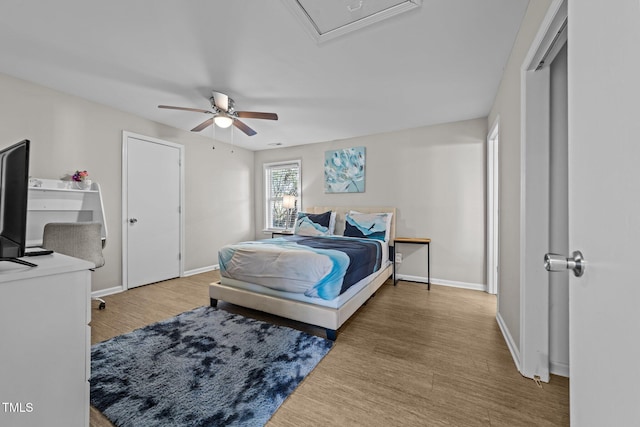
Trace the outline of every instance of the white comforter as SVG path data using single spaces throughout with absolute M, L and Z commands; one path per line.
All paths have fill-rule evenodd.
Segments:
M 304 293 L 309 296 L 314 296 L 314 287 L 320 283 L 330 280 L 335 282 L 334 286 L 340 287 L 342 283 L 342 277 L 349 263 L 349 257 L 340 251 L 320 251 L 285 243 L 271 244 L 269 239 L 264 241 L 246 242 L 223 247 L 220 251 L 219 256 L 221 275 L 243 281 L 262 285 L 276 290 L 299 293 Z

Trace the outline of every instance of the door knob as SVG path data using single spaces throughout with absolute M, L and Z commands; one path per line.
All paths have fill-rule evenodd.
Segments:
M 130 224 L 134 224 L 137 223 L 138 220 L 135 218 L 130 218 L 129 221 Z
M 586 268 L 586 264 L 583 256 L 580 251 L 574 251 L 570 259 L 558 254 L 548 253 L 544 256 L 544 265 L 546 270 L 552 272 L 564 271 L 568 269 L 573 271 L 575 276 L 578 277 L 582 276 Z

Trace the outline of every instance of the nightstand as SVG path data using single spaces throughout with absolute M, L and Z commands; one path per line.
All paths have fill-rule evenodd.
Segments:
M 396 263 L 395 259 L 396 245 L 399 244 L 412 244 L 427 245 L 427 280 L 428 290 L 430 290 L 430 244 L 431 238 L 401 237 L 397 237 L 393 239 L 394 246 L 393 255 L 393 282 L 395 287 L 397 282 L 396 275 Z

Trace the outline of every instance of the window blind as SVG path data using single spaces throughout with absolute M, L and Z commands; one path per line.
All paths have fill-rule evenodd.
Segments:
M 263 167 L 265 171 L 266 197 L 265 203 L 266 211 L 266 229 L 287 229 L 292 228 L 300 205 L 300 161 L 267 164 Z M 294 208 L 289 209 L 285 209 L 282 202 L 284 195 L 292 195 L 296 197 L 296 202 Z

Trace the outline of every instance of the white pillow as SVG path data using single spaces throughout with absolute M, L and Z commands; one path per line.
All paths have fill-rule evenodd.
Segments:
M 334 235 L 335 233 L 336 215 L 336 211 L 331 211 L 330 221 L 329 226 L 329 233 L 330 235 Z

